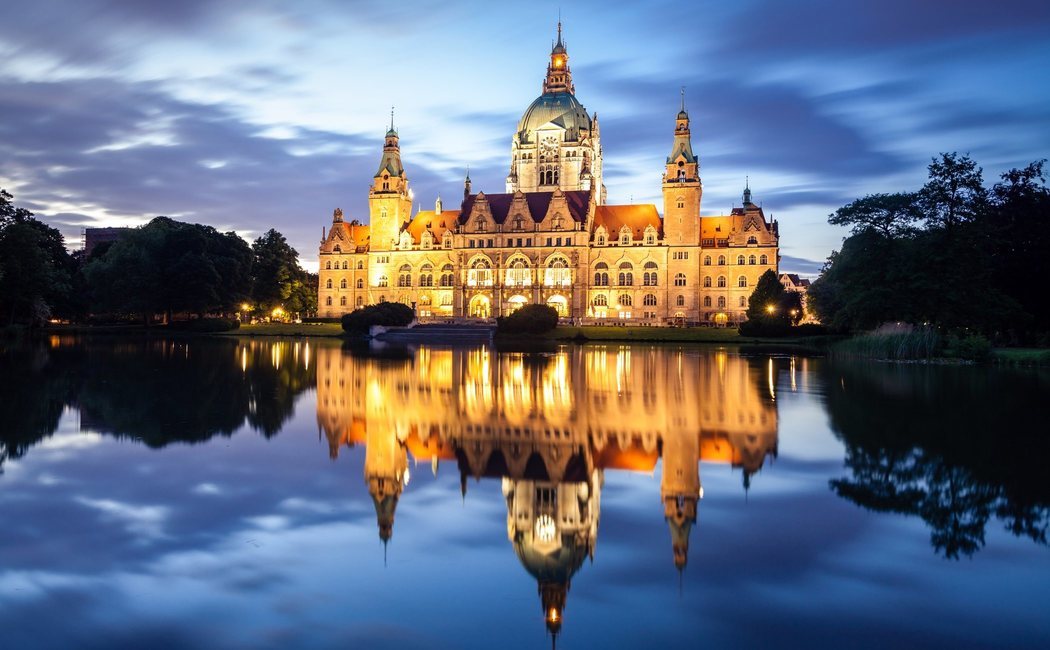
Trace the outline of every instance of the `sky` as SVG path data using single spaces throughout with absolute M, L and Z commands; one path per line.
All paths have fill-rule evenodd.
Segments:
M 253 239 L 273 227 L 285 234 L 307 269 L 316 269 L 319 238 L 337 206 L 349 217 L 367 221 L 367 191 L 378 164 L 393 105 L 405 165 L 417 204 L 428 210 L 440 194 L 449 208 L 460 195 L 467 165 L 476 191 L 502 192 L 509 167 L 511 135 L 523 111 L 539 93 L 560 9 L 578 99 L 600 118 L 609 203 L 661 203 L 660 181 L 683 85 L 704 186 L 702 214 L 722 214 L 738 203 L 747 177 L 757 201 L 780 222 L 782 270 L 813 276 L 847 233 L 825 222 L 834 209 L 866 194 L 919 189 L 931 157 L 946 150 L 969 154 L 983 167 L 988 184 L 1004 171 L 1050 156 L 1050 5 L 1043 0 L 1005 0 L 995 3 L 955 0 L 666 2 L 622 3 L 359 2 L 330 0 L 236 3 L 217 1 L 79 0 L 75 2 L 11 0 L 0 23 L 0 185 L 78 248 L 83 227 L 142 224 L 159 215 L 211 225 Z

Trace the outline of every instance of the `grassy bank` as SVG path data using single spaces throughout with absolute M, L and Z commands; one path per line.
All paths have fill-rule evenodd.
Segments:
M 299 337 L 303 336 L 318 337 L 337 337 L 344 334 L 340 323 L 259 323 L 242 325 L 239 329 L 223 333 L 222 336 L 276 336 Z
M 1017 365 L 1050 366 L 1050 349 L 1044 348 L 997 348 L 992 351 L 992 360 L 997 363 L 1007 365 Z

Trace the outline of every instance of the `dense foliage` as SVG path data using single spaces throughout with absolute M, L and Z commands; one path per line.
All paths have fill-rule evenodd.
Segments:
M 927 323 L 946 330 L 967 330 L 995 337 L 1002 342 L 1050 343 L 1050 304 L 1038 289 L 1050 272 L 1050 231 L 1044 226 L 1050 219 L 1050 192 L 1045 183 L 1043 160 L 1005 173 L 991 189 L 985 187 L 981 170 L 970 157 L 947 152 L 932 160 L 927 183 L 917 192 L 869 195 L 839 209 L 828 218 L 831 223 L 853 227 L 841 250 L 833 253 L 808 293 L 809 304 L 826 326 L 853 331 L 870 329 L 886 322 Z
M 409 307 L 403 304 L 395 302 L 380 302 L 380 303 L 361 308 L 342 316 L 342 327 L 345 332 L 357 335 L 367 335 L 372 326 L 383 326 L 394 327 L 405 326 L 411 323 L 415 317 L 414 311 Z
M 559 316 L 556 309 L 547 305 L 537 304 L 530 304 L 522 307 L 508 316 L 497 318 L 497 326 L 499 334 L 513 334 L 518 335 L 523 334 L 532 335 L 545 333 L 557 327 Z
M 29 210 L 15 207 L 12 202 L 13 196 L 0 188 L 0 318 L 5 325 L 20 322 L 39 323 L 53 316 L 66 316 L 77 309 L 72 296 L 73 279 L 76 263 L 66 250 L 60 232 L 35 219 Z
M 69 254 L 59 231 L 36 220 L 31 212 L 13 205 L 11 193 L 0 191 L 0 324 L 38 324 L 52 317 L 78 321 L 89 314 L 118 320 L 131 317 L 149 322 L 158 315 L 171 323 L 180 316 L 232 315 L 248 303 L 254 313 L 270 315 L 277 307 L 289 314 L 309 315 L 316 311 L 317 276 L 304 271 L 298 264 L 298 254 L 275 229 L 267 232 L 250 246 L 234 232 L 221 233 L 209 226 L 181 222 L 160 216 L 141 227 L 128 229 L 118 241 L 97 246 L 87 258 L 80 252 Z M 196 325 L 202 330 L 229 329 L 233 324 L 213 321 Z
M 741 324 L 739 330 L 743 336 L 782 336 L 793 334 L 793 326 L 797 325 L 803 314 L 801 294 L 793 291 L 786 291 L 773 270 L 767 270 L 760 277 L 749 299 L 746 315 L 748 320 Z

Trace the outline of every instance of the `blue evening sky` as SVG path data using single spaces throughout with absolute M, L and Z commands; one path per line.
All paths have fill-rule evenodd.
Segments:
M 12 0 L 0 22 L 0 184 L 77 246 L 82 226 L 142 224 L 158 214 L 204 223 L 254 238 L 272 226 L 286 234 L 308 268 L 316 268 L 317 242 L 335 206 L 352 218 L 367 219 L 366 198 L 392 105 L 416 202 L 430 208 L 439 193 L 451 208 L 461 194 L 463 171 L 469 164 L 475 190 L 502 192 L 509 165 L 509 141 L 520 115 L 539 92 L 560 5 L 554 2 L 259 2 L 96 0 L 53 2 Z M 721 214 L 737 203 L 747 175 L 757 200 L 781 222 L 783 270 L 813 274 L 846 232 L 826 224 L 828 212 L 866 193 L 915 189 L 923 183 L 928 159 L 942 151 L 968 152 L 984 167 L 986 179 L 1050 154 L 1050 83 L 1050 5 L 1045 0 L 832 2 L 805 0 L 790 2 L 564 2 L 561 9 L 578 98 L 600 117 L 610 203 L 660 202 L 660 176 L 684 84 L 705 186 L 702 214 Z

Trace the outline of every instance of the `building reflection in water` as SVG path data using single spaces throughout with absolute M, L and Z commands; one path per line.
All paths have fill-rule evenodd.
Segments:
M 744 486 L 777 449 L 777 418 L 773 359 L 750 359 L 726 353 L 610 345 L 566 347 L 553 354 L 498 353 L 489 347 L 448 349 L 422 348 L 403 361 L 355 357 L 340 349 L 320 348 L 316 351 L 318 424 L 328 441 L 331 458 L 337 458 L 341 446 L 365 444 L 365 479 L 375 505 L 381 540 L 391 538 L 397 503 L 409 481 L 409 454 L 417 462 L 429 462 L 436 473 L 440 462 L 456 463 L 465 497 L 468 479 L 500 478 L 507 505 L 507 536 L 522 565 L 536 579 L 547 627 L 553 633 L 559 632 L 572 577 L 595 549 L 605 471 L 614 470 L 652 473 L 661 457 L 660 499 L 670 533 L 674 565 L 681 571 L 687 563 L 691 529 L 695 526 L 703 493 L 699 462 L 726 463 L 742 470 Z

